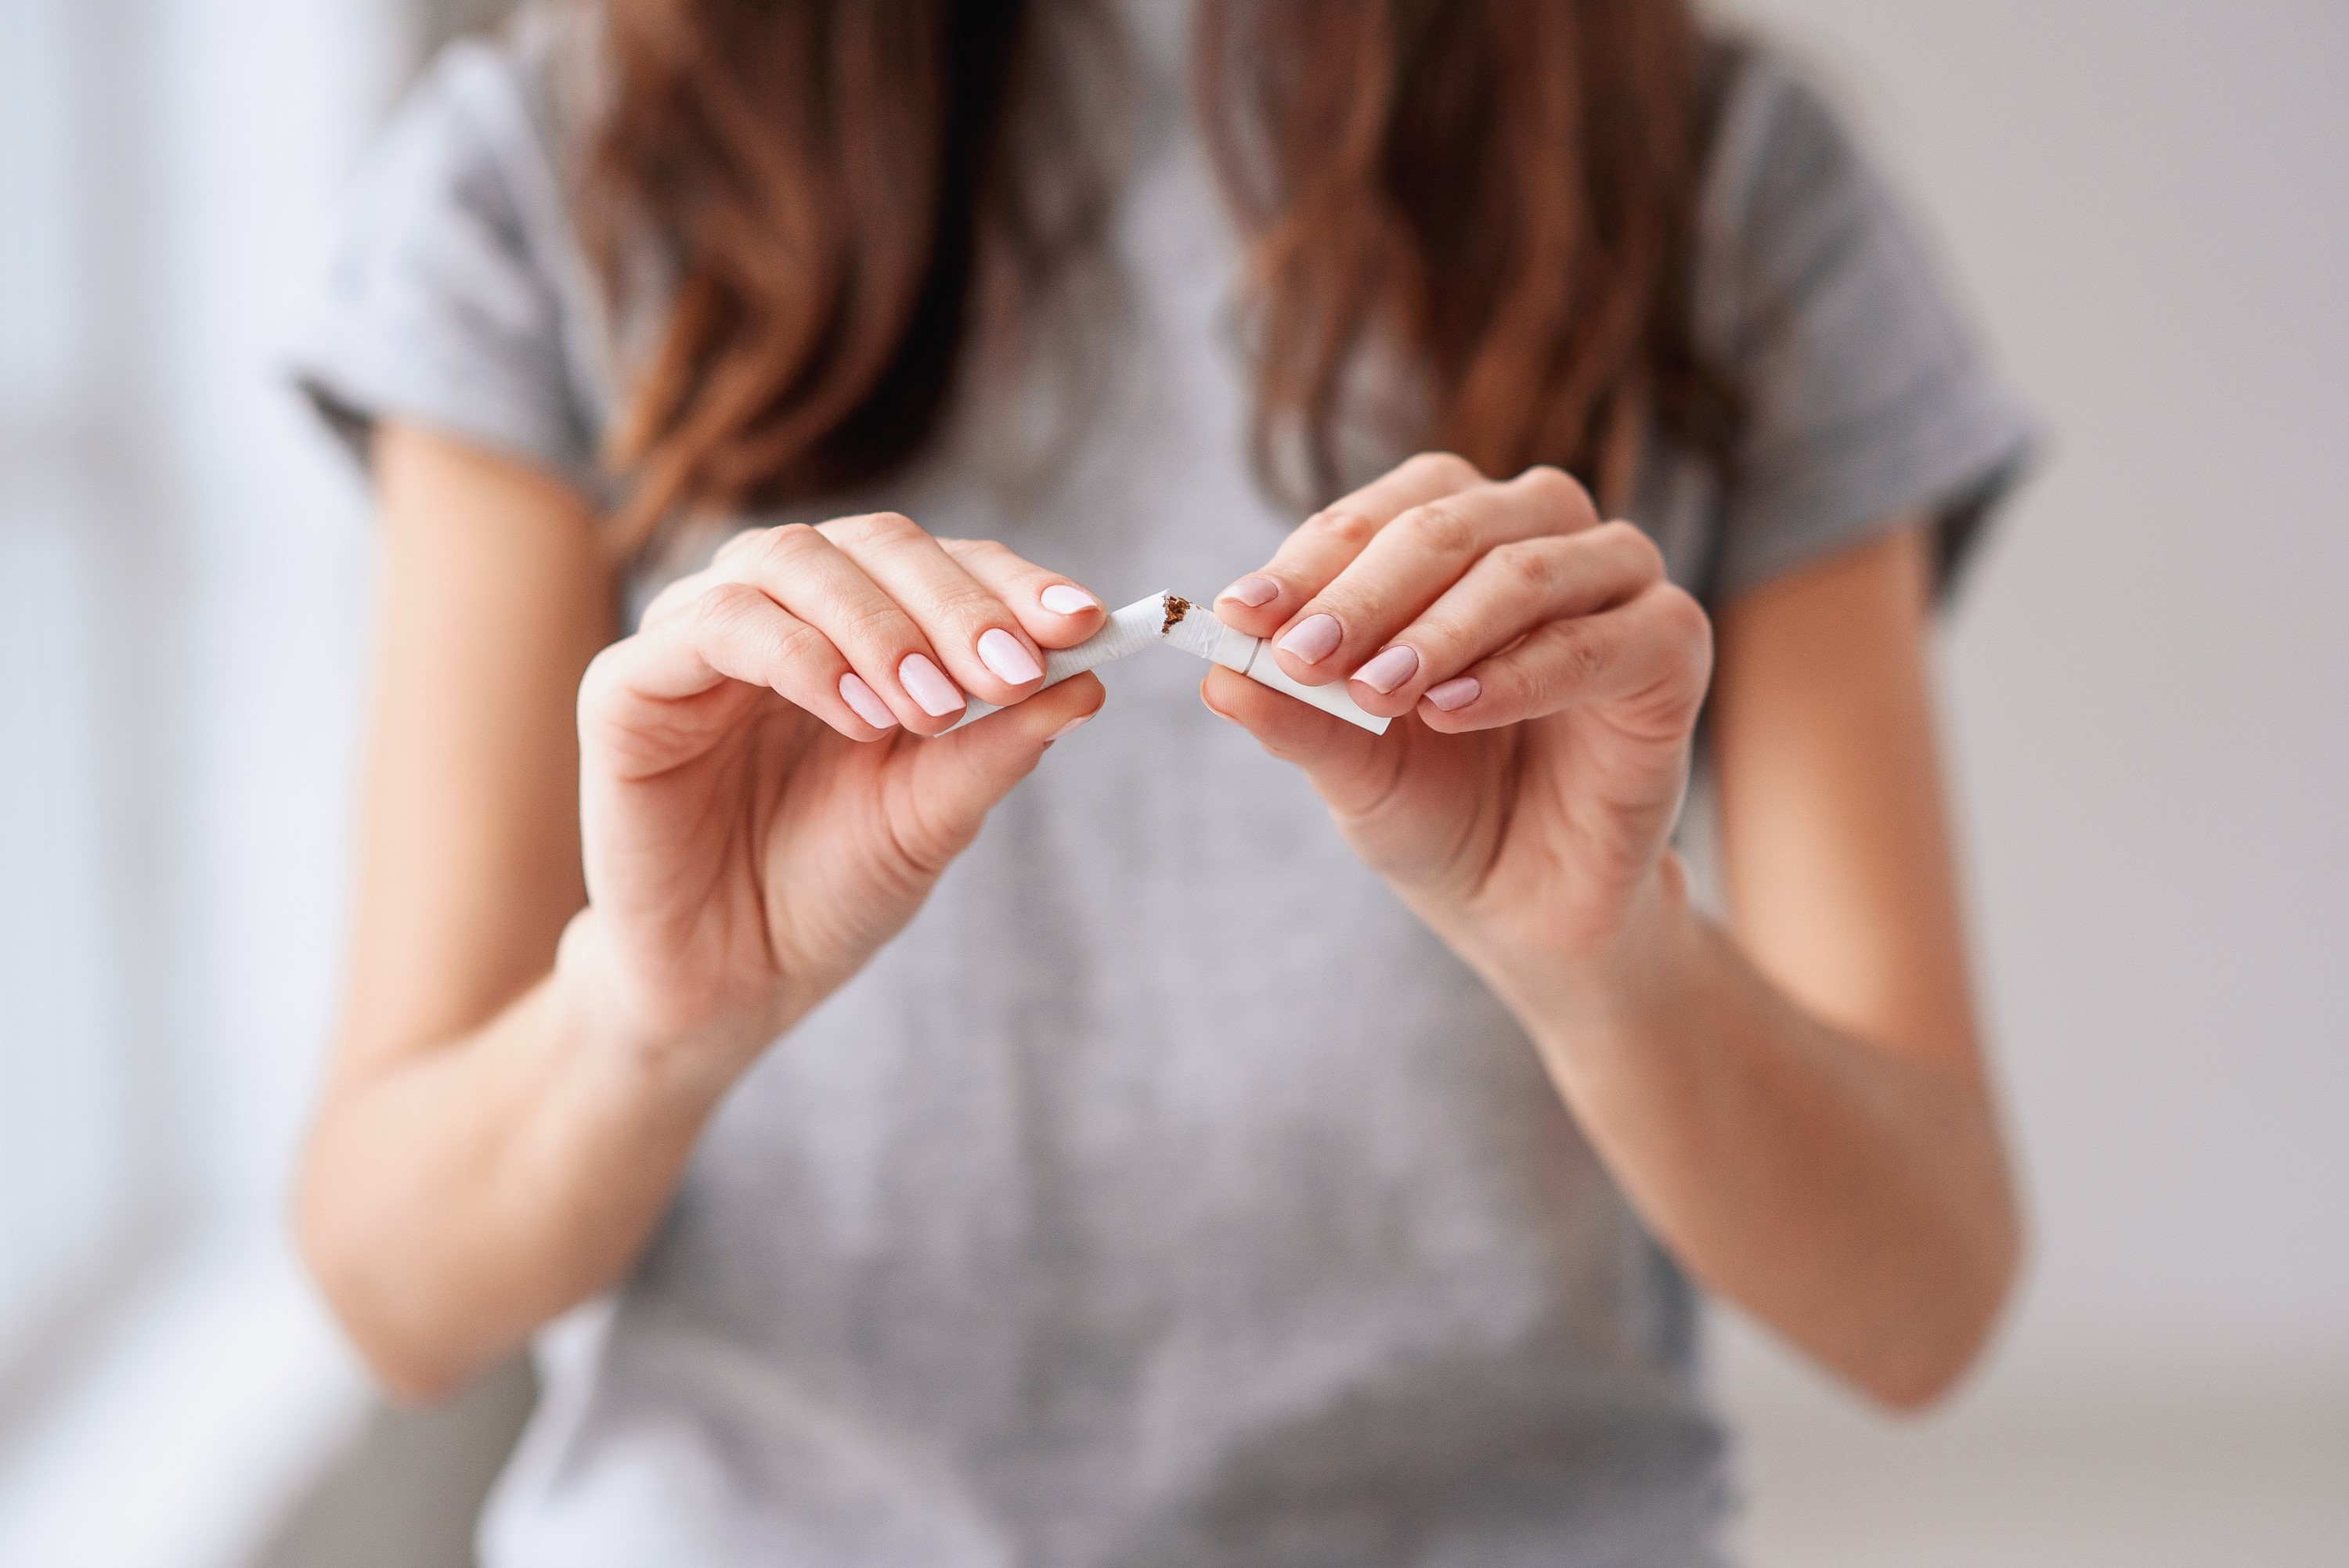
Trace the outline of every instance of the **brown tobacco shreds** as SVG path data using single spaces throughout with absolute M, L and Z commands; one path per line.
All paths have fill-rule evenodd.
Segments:
M 1189 601 L 1171 593 L 1164 595 L 1164 616 L 1160 634 L 1162 637 L 1170 633 L 1173 627 L 1183 620 L 1192 606 Z

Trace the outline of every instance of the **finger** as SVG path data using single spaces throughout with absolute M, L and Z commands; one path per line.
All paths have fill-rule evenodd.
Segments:
M 1388 523 L 1337 577 L 1299 607 L 1288 626 L 1273 640 L 1276 654 L 1284 671 L 1309 686 L 1337 681 L 1368 660 L 1495 548 L 1540 537 L 1568 534 L 1596 526 L 1596 512 L 1582 487 L 1557 469 L 1537 468 L 1505 483 L 1481 484 L 1408 509 Z M 1373 687 L 1397 676 L 1403 659 L 1398 655 L 1373 672 Z
M 1279 631 L 1292 620 L 1294 610 L 1314 595 L 1358 555 L 1385 525 L 1406 510 L 1484 482 L 1484 477 L 1467 461 L 1446 453 L 1418 455 L 1309 518 L 1290 533 L 1265 567 L 1237 581 L 1219 593 L 1213 606 L 1217 617 L 1252 636 L 1266 637 Z
M 971 576 L 1013 612 L 1033 640 L 1043 648 L 1063 648 L 1083 641 L 1100 631 L 1109 614 L 1097 596 L 1061 575 L 1035 565 L 998 542 L 939 539 L 936 542 Z
M 967 705 L 961 692 L 945 672 L 946 661 L 913 614 L 819 530 L 804 524 L 754 531 L 738 536 L 720 550 L 703 576 L 714 584 L 740 583 L 758 589 L 792 614 L 831 640 L 867 688 L 876 694 L 895 719 L 915 734 L 936 735 L 957 721 Z
M 889 814 L 893 835 L 918 866 L 935 874 L 975 838 L 988 810 L 1035 767 L 1050 744 L 1099 711 L 1106 694 L 1097 676 L 1083 673 L 916 750 L 909 768 L 893 782 L 882 805 Z
M 1702 700 L 1710 676 L 1712 652 L 1710 621 L 1693 598 L 1670 583 L 1658 583 L 1626 603 L 1594 615 L 1549 622 L 1514 645 L 1427 690 L 1418 706 L 1418 717 L 1432 729 L 1452 733 L 1491 728 L 1588 705 L 1619 705 L 1624 721 L 1660 739 L 1682 735 Z
M 900 514 L 881 513 L 825 522 L 818 530 L 921 626 L 947 675 L 962 688 L 999 707 L 1011 706 L 1037 690 L 1043 676 L 1042 653 L 1011 609 L 949 555 L 934 537 Z
M 679 732 L 703 729 L 674 710 L 716 692 L 729 682 L 772 691 L 854 740 L 878 740 L 895 727 L 886 708 L 864 688 L 833 643 L 749 583 L 719 582 L 655 626 L 606 648 L 592 663 L 580 689 L 580 725 L 583 747 L 620 777 L 640 777 L 665 769 L 698 747 Z
M 1664 576 L 1661 552 L 1634 525 L 1618 521 L 1568 535 L 1523 539 L 1503 543 L 1481 555 L 1469 570 L 1355 670 L 1348 687 L 1350 696 L 1368 711 L 1392 717 L 1412 710 L 1421 695 L 1550 622 L 1589 615 L 1628 601 Z
M 1350 810 L 1379 795 L 1391 783 L 1402 753 L 1358 727 L 1223 667 L 1209 671 L 1200 688 L 1201 700 L 1210 710 L 1248 730 L 1268 755 L 1299 767 L 1334 810 Z

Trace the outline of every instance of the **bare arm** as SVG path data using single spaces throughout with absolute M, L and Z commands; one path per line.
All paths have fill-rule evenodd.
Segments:
M 1735 944 L 1690 913 L 1674 882 L 1655 910 L 1662 923 L 1638 1000 L 1612 1024 L 1547 1041 L 1553 1069 L 1641 1211 L 1702 1277 L 1890 1405 L 1913 1408 L 1943 1391 L 1978 1349 L 2008 1291 L 2018 1252 L 2018 1222 L 1974 1026 L 1927 683 L 1928 572 L 1924 530 L 1911 527 L 1762 591 L 1721 615 L 1713 713 L 1723 842 Z
M 1038 694 L 1039 648 L 1081 641 L 1102 620 L 1092 596 L 995 545 L 936 541 L 900 517 L 746 532 L 708 570 L 664 593 L 638 634 L 613 645 L 612 583 L 592 517 L 569 491 L 524 468 L 417 431 L 389 428 L 378 439 L 386 561 L 357 915 L 342 1042 L 316 1119 L 296 1202 L 300 1241 L 330 1300 L 388 1387 L 409 1398 L 442 1394 L 626 1270 L 669 1200 L 709 1112 L 759 1053 L 908 920 L 936 878 L 1058 732 L 1100 705 L 1102 686 L 1085 676 Z M 947 737 L 969 692 L 1009 709 Z
M 1913 1407 L 1946 1388 L 1984 1340 L 2015 1266 L 2017 1221 L 1971 1019 L 1925 676 L 1926 586 L 1921 530 L 1909 527 L 1739 602 L 1718 625 L 1717 758 L 1738 942 L 1695 913 L 1669 838 L 1716 647 L 1709 623 L 1635 529 L 1599 522 L 1579 486 L 1549 469 L 1492 483 L 1453 458 L 1417 459 L 1309 521 L 1216 608 L 1254 634 L 1278 637 L 1284 668 L 1306 682 L 1344 679 L 1362 707 L 1408 719 L 1380 741 L 1234 677 L 1209 676 L 1206 700 L 1307 771 L 1355 849 L 1491 984 L 1532 1034 L 1560 1093 L 1641 1214 L 1692 1272 L 1887 1403 Z
M 621 1053 L 595 1054 L 549 981 L 561 932 L 585 900 L 580 867 L 574 696 L 584 669 L 614 634 L 611 580 L 590 514 L 576 495 L 550 479 L 452 442 L 393 425 L 376 442 L 383 533 L 376 684 L 366 777 L 359 876 L 341 1044 L 319 1109 L 298 1195 L 298 1231 L 313 1268 L 388 1385 L 410 1398 L 437 1393 L 513 1345 L 530 1326 L 597 1289 L 632 1254 L 668 1191 L 696 1125 L 693 1105 L 665 1106 L 626 1080 Z M 550 1193 L 567 1210 L 548 1222 L 506 1210 L 518 1187 Z M 591 1161 L 611 1179 L 582 1180 Z

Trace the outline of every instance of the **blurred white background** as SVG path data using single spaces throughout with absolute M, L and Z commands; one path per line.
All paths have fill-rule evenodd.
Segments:
M 2335 803 L 2349 772 L 2349 543 L 2335 473 L 2349 425 L 2349 8 L 2313 0 L 1745 0 L 1745 15 L 1816 67 L 1915 204 L 2054 441 L 2049 464 L 1991 544 L 1949 629 L 1946 671 L 1984 979 L 2037 1223 L 2033 1266 L 2005 1336 L 1972 1387 L 1929 1422 L 1894 1427 L 1858 1410 L 1723 1314 L 1718 1381 L 1746 1437 L 1743 1552 L 1754 1565 L 2349 1563 L 2349 817 Z M 443 8 L 384 0 L 0 0 L 0 1564 L 450 1563 L 522 1393 L 512 1378 L 449 1415 L 386 1419 L 287 1256 L 281 1214 L 290 1155 L 332 1018 L 367 593 L 368 536 L 357 486 L 284 390 L 274 355 L 321 261 L 337 189 Z
M 2335 596 L 2349 570 L 2338 476 L 2349 430 L 2349 8 L 2315 0 L 1746 0 L 1745 13 L 1816 66 L 1921 214 L 2054 438 L 2050 462 L 1988 551 L 1949 629 L 1946 666 L 1983 984 L 2034 1214 L 2034 1258 L 2006 1335 L 1973 1387 L 1945 1416 L 1913 1432 L 1863 1420 L 1734 1325 L 1720 1337 L 1723 1391 L 1749 1430 L 1750 1543 L 1758 1564 L 2349 1564 L 2349 619 Z

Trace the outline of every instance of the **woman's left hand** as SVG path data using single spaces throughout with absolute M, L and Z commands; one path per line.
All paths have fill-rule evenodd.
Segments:
M 1221 668 L 1202 687 L 1206 703 L 1308 773 L 1353 850 L 1506 997 L 1522 1007 L 1578 999 L 1527 994 L 1613 984 L 1639 962 L 1643 915 L 1663 879 L 1678 877 L 1667 844 L 1686 782 L 1694 726 L 1711 676 L 1712 628 L 1697 601 L 1665 580 L 1660 552 L 1630 523 L 1602 521 L 1581 485 L 1547 467 L 1495 483 L 1454 456 L 1419 456 L 1301 524 L 1266 567 L 1225 590 L 1215 613 L 1244 632 L 1272 639 L 1282 668 L 1308 685 L 1343 680 L 1359 706 L 1398 721 L 1378 738 Z

